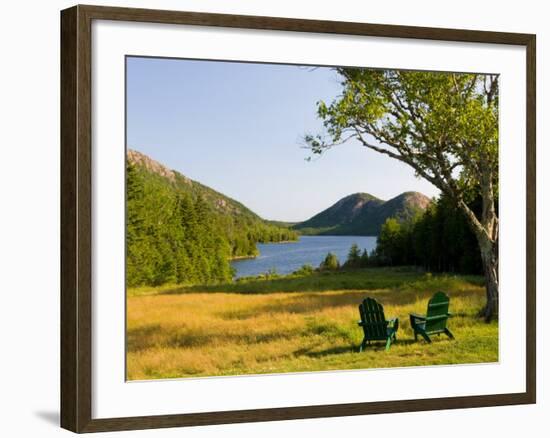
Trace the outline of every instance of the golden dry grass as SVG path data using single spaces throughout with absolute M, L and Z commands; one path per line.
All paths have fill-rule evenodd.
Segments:
M 336 290 L 317 292 L 290 292 L 248 293 L 198 292 L 193 287 L 193 292 L 167 293 L 165 288 L 149 294 L 129 294 L 127 304 L 127 376 L 129 380 L 199 376 L 230 375 L 425 365 L 493 362 L 498 360 L 498 323 L 486 324 L 475 315 L 484 302 L 484 290 L 480 285 L 461 278 L 425 279 L 387 289 L 357 290 Z M 397 343 L 386 353 L 382 344 L 369 347 L 362 353 L 357 353 L 363 331 L 357 326 L 358 314 L 357 306 L 365 296 L 373 296 L 384 305 L 386 317 L 400 317 L 400 326 Z M 440 285 L 451 297 L 451 310 L 455 316 L 448 323 L 457 340 L 451 341 L 442 336 L 429 345 L 422 341 L 414 342 L 408 319 L 410 312 L 424 313 L 428 299 Z

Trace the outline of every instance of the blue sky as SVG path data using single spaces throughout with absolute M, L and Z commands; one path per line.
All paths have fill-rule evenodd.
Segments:
M 337 74 L 329 68 L 315 68 L 281 65 L 183 60 L 127 57 L 127 145 L 174 169 L 243 203 L 264 218 L 289 221 L 305 220 L 331 205 L 343 197 L 356 192 L 367 192 L 382 199 L 389 199 L 405 191 L 415 190 L 432 197 L 439 191 L 429 183 L 416 177 L 408 166 L 353 143 L 336 147 L 310 162 L 305 160 L 311 153 L 302 147 L 304 134 L 322 132 L 322 122 L 316 117 L 316 102 L 321 99 L 328 102 L 338 95 L 340 88 Z

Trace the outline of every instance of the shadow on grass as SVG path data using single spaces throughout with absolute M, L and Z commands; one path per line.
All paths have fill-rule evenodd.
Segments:
M 391 290 L 370 290 L 350 291 L 338 294 L 311 293 L 304 295 L 297 296 L 293 295 L 264 304 L 254 306 L 249 308 L 233 310 L 218 313 L 220 317 L 227 320 L 242 320 L 255 317 L 263 314 L 292 313 L 296 314 L 320 312 L 326 309 L 333 309 L 343 307 L 358 306 L 361 301 L 368 296 L 374 296 L 383 306 L 405 306 L 413 303 L 420 299 L 427 301 L 432 294 L 431 291 L 422 292 L 412 291 Z M 472 290 L 461 293 L 461 297 L 475 296 L 479 294 L 476 290 Z M 469 315 L 462 313 L 457 313 L 454 317 L 468 317 Z M 392 315 L 388 314 L 387 317 L 393 317 L 399 315 Z
M 299 350 L 294 353 L 296 355 L 301 355 L 313 358 L 323 358 L 327 356 L 353 353 L 361 354 L 369 351 L 384 354 L 385 352 L 385 347 L 386 343 L 383 341 L 374 341 L 363 350 L 363 352 L 360 352 L 360 344 L 355 345 L 353 344 L 345 346 L 337 346 L 319 351 L 311 351 L 315 347 Z M 412 339 L 406 339 L 400 340 L 398 339 L 395 344 L 392 344 L 392 348 L 398 345 L 410 345 L 418 343 Z
M 220 313 L 221 317 L 228 320 L 235 320 L 252 318 L 263 314 L 290 313 L 295 314 L 319 312 L 327 308 L 333 308 L 344 307 L 352 305 L 358 305 L 366 295 L 366 291 L 350 291 L 342 294 L 336 294 L 310 293 L 306 295 L 295 296 L 291 295 L 282 299 L 280 298 L 271 302 L 244 309 L 232 310 Z M 390 292 L 377 292 L 376 297 L 380 297 Z
M 131 329 L 127 329 L 126 342 L 126 352 L 135 352 L 143 350 L 151 347 L 153 342 L 149 340 L 156 334 L 162 330 L 161 324 L 152 324 Z
M 336 355 L 349 353 L 358 352 L 359 350 L 359 346 L 353 346 L 344 346 L 334 347 L 320 351 L 305 351 L 302 355 L 312 358 L 321 358 L 332 355 Z
M 251 345 L 265 343 L 288 339 L 305 333 L 300 332 L 296 333 L 288 332 L 269 332 L 253 331 L 242 333 L 231 334 L 218 332 L 198 331 L 187 331 L 172 333 L 166 333 L 158 324 L 134 329 L 128 331 L 128 338 L 127 351 L 133 353 L 144 351 L 153 347 L 160 345 L 165 348 L 199 348 L 207 346 L 230 344 L 240 345 L 238 344 Z
M 288 276 L 277 278 L 260 278 L 239 280 L 229 283 L 214 285 L 204 285 L 176 287 L 162 291 L 162 294 L 179 294 L 203 292 L 216 293 L 229 293 L 258 294 L 278 292 L 317 292 L 331 290 L 366 290 L 395 288 L 407 283 L 421 280 L 424 274 L 416 270 L 405 270 L 397 268 L 367 268 L 324 273 L 318 272 L 305 276 Z

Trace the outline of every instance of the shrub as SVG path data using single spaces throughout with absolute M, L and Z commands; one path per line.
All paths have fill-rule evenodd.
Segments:
M 313 274 L 315 272 L 315 268 L 310 264 L 304 264 L 297 270 L 292 273 L 294 275 L 305 276 Z
M 320 265 L 319 269 L 322 271 L 332 271 L 337 270 L 340 268 L 340 264 L 338 259 L 335 254 L 329 252 L 323 261 Z

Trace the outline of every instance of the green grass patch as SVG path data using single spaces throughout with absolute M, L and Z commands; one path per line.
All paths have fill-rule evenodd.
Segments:
M 304 275 L 291 274 L 286 276 L 260 277 L 243 278 L 229 283 L 213 285 L 202 285 L 186 286 L 171 284 L 158 287 L 151 287 L 127 288 L 128 296 L 137 296 L 157 294 L 176 294 L 200 292 L 245 293 L 257 294 L 279 292 L 315 292 L 333 290 L 367 290 L 397 288 L 424 290 L 454 289 L 470 285 L 482 286 L 484 278 L 476 276 L 455 276 L 447 274 L 432 274 L 408 267 L 397 267 L 395 268 L 371 268 L 344 270 L 333 272 L 322 272 L 316 271 L 310 274 Z

